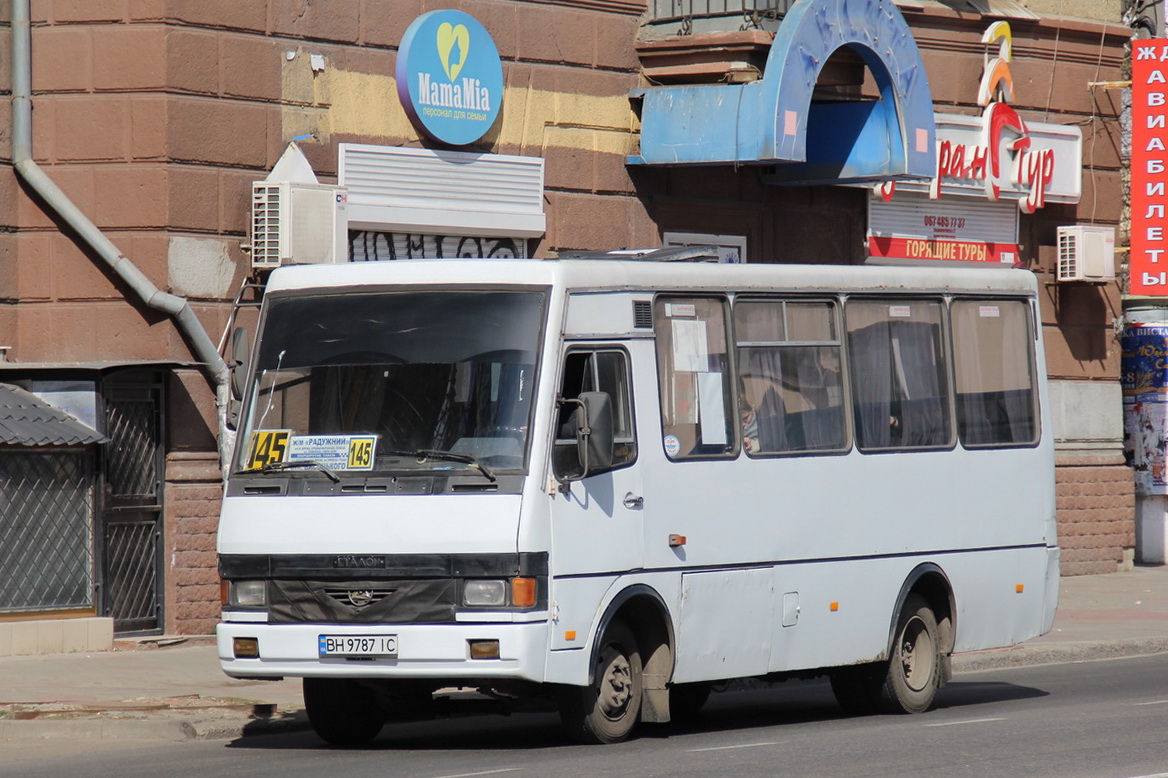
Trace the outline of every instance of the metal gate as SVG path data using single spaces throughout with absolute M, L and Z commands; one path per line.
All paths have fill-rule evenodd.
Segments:
M 113 618 L 115 633 L 159 631 L 163 625 L 162 532 L 163 478 L 162 413 L 162 381 L 159 372 L 135 372 L 105 379 L 103 390 L 108 442 L 104 459 L 104 501 L 102 515 L 103 614 Z

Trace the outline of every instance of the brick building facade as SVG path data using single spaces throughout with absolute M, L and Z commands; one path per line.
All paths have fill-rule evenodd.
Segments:
M 443 4 L 362 0 L 31 0 L 32 159 L 155 287 L 186 300 L 213 342 L 228 327 L 232 300 L 246 280 L 262 280 L 246 254 L 252 183 L 265 177 L 294 138 L 321 181 L 335 181 L 341 142 L 412 148 L 440 147 L 415 130 L 398 100 L 392 77 L 401 36 L 416 17 Z M 750 262 L 863 263 L 870 189 L 833 186 L 774 186 L 764 166 L 640 167 L 627 164 L 639 148 L 641 120 L 631 92 L 648 84 L 724 81 L 739 62 L 760 62 L 779 20 L 756 14 L 754 20 L 707 18 L 680 22 L 641 0 L 468 0 L 454 5 L 481 20 L 498 46 L 508 91 L 500 119 L 484 139 L 460 150 L 543 159 L 546 232 L 523 247 L 527 254 L 661 245 L 666 232 L 742 237 Z M 1083 199 L 1020 217 L 1020 261 L 1039 275 L 1059 450 L 1058 490 L 1065 574 L 1109 572 L 1131 564 L 1134 541 L 1132 479 L 1123 463 L 1118 383 L 1119 351 L 1111 321 L 1119 312 L 1120 284 L 1062 285 L 1054 279 L 1056 226 L 1080 223 L 1118 225 L 1121 217 L 1120 95 L 1091 85 L 1121 79 L 1128 33 L 1117 20 L 1045 16 L 1039 2 L 1033 12 L 1013 12 L 1015 105 L 1027 120 L 1079 126 L 1083 133 Z M 164 379 L 159 596 L 155 629 L 173 633 L 210 633 L 219 613 L 214 537 L 219 496 L 215 383 L 172 318 L 136 297 L 10 165 L 0 170 L 0 324 L 10 351 L 1 379 L 102 374 L 120 366 L 153 366 Z M 986 49 L 980 37 L 994 19 L 958 2 L 898 2 L 921 50 L 937 111 L 973 115 Z M 0 84 L 7 88 L 11 57 L 3 56 Z M 13 159 L 8 133 L 0 146 L 5 160 Z

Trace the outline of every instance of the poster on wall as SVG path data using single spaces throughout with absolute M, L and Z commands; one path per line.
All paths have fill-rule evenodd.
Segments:
M 1123 400 L 1126 452 L 1133 468 L 1137 495 L 1168 495 L 1168 474 L 1164 471 L 1168 449 L 1168 325 L 1143 325 L 1132 322 L 1123 333 L 1121 377 Z

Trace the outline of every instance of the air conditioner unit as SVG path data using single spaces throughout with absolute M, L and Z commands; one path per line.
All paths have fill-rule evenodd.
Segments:
M 271 269 L 286 264 L 348 262 L 347 192 L 343 187 L 302 183 L 262 181 L 252 183 L 251 256 L 253 269 Z
M 1114 249 L 1115 228 L 1089 225 L 1074 225 L 1057 227 L 1058 254 L 1057 265 L 1057 282 L 1104 282 L 1113 281 L 1115 277 Z

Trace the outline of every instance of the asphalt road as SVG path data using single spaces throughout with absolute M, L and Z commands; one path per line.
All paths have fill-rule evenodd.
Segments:
M 0 743 L 0 774 L 35 778 L 61 775 L 128 778 L 174 774 L 319 778 L 323 776 L 419 778 L 629 776 L 931 776 L 1042 776 L 1106 778 L 1168 777 L 1168 653 L 1145 657 L 960 674 L 939 696 L 939 708 L 919 716 L 843 717 L 824 682 L 792 682 L 768 689 L 716 694 L 695 724 L 643 727 L 638 738 L 621 745 L 584 747 L 567 744 L 553 715 L 528 714 L 511 717 L 480 717 L 388 726 L 370 748 L 346 751 L 327 748 L 310 732 L 222 741 L 170 743 Z

